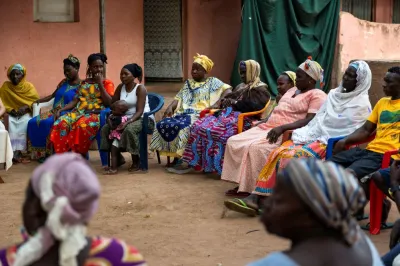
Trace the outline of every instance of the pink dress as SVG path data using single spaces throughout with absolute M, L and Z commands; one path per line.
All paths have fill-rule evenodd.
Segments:
M 251 193 L 255 188 L 257 177 L 264 166 L 269 153 L 281 145 L 282 139 L 281 135 L 277 142 L 273 144 L 268 143 L 266 137 L 269 131 L 274 128 L 283 125 L 292 123 L 305 118 L 308 113 L 316 113 L 322 105 L 328 96 L 319 89 L 314 89 L 297 95 L 293 98 L 297 88 L 293 87 L 282 97 L 277 107 L 275 108 L 267 122 L 228 139 L 226 147 L 221 180 L 227 181 L 239 184 L 239 192 L 246 192 Z

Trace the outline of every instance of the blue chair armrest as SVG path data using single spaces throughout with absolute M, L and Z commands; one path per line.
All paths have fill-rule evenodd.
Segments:
M 111 111 L 110 108 L 106 108 L 102 110 L 100 114 L 100 130 L 106 123 L 107 118 Z
M 326 160 L 330 159 L 331 158 L 333 154 L 333 150 L 336 143 L 341 140 L 345 138 L 347 136 L 340 136 L 342 137 L 337 137 L 328 139 L 328 141 L 326 151 Z

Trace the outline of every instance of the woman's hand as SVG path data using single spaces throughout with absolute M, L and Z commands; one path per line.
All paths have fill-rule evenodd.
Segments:
M 102 74 L 103 73 L 97 73 L 93 76 L 93 80 L 95 83 L 103 85 L 104 78 Z
M 54 121 L 56 121 L 61 115 L 61 110 L 59 110 L 55 113 L 54 117 Z
M 229 98 L 225 98 L 221 99 L 220 107 L 224 109 L 230 107 L 237 102 L 236 100 Z
M 23 105 L 25 106 L 20 107 L 18 111 L 18 112 L 20 115 L 21 116 L 22 116 L 29 112 L 30 109 L 28 105 Z
M 339 141 L 334 145 L 333 154 L 334 155 L 345 150 L 346 148 L 346 146 L 345 139 L 343 139 Z
M 283 129 L 280 127 L 276 127 L 269 131 L 269 132 L 267 136 L 267 140 L 268 140 L 270 144 L 276 143 L 278 139 L 283 133 Z
M 168 106 L 163 116 L 163 119 L 169 117 L 171 117 L 173 115 L 173 111 L 171 106 Z
M 12 109 L 9 113 L 9 115 L 13 117 L 17 117 L 20 116 L 18 111 L 17 111 L 13 109 L 13 111 Z

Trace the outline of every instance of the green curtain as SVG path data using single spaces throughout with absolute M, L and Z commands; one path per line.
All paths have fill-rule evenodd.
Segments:
M 313 59 L 319 62 L 325 71 L 325 92 L 329 86 L 336 44 L 340 5 L 340 1 L 334 0 L 244 0 L 242 15 L 242 26 L 241 35 L 230 83 L 235 86 L 241 82 L 238 72 L 238 65 L 241 60 L 253 59 L 259 62 L 261 66 L 261 80 L 268 84 L 272 93 L 276 96 L 276 80 L 280 73 L 287 70 L 294 70 L 311 55 Z

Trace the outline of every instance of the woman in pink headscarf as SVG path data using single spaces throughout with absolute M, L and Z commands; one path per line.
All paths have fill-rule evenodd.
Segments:
M 97 210 L 100 191 L 100 185 L 96 175 L 80 155 L 72 153 L 67 153 L 53 156 L 35 170 L 29 183 L 23 208 L 23 217 L 24 225 L 28 234 L 24 243 L 4 249 L 0 251 L 0 265 L 6 266 L 47 265 L 74 266 L 94 266 L 107 265 L 120 266 L 147 265 L 136 249 L 119 240 L 99 237 L 86 237 L 87 224 Z

